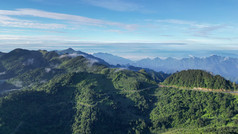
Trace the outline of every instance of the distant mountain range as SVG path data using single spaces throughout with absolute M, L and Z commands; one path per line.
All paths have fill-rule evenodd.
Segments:
M 162 71 L 166 73 L 173 73 L 177 71 L 185 70 L 190 69 L 199 69 L 204 70 L 217 74 L 221 75 L 227 79 L 238 82 L 238 58 L 222 57 L 223 56 L 214 55 L 207 57 L 198 58 L 200 57 L 194 57 L 179 59 L 168 57 L 170 58 L 162 59 L 157 57 L 157 58 L 152 59 L 148 58 L 137 61 L 133 61 L 120 57 L 109 54 L 101 53 L 96 53 L 93 55 L 104 60 L 110 64 L 114 64 L 114 65 L 118 64 L 125 65 L 130 65 L 144 68 L 148 68 L 157 71 Z
M 96 57 L 100 58 L 113 65 L 118 65 L 116 64 L 124 65 L 131 64 L 134 62 L 128 59 L 123 58 L 121 57 L 106 53 L 101 53 L 101 52 L 99 53 L 94 53 L 93 55 Z
M 69 49 L 61 50 L 57 50 L 53 51 L 55 52 L 60 55 L 61 55 L 61 57 L 65 55 L 72 57 L 82 56 L 86 58 L 88 60 L 93 61 L 111 68 L 117 68 L 126 69 L 134 71 L 138 71 L 142 69 L 146 70 L 146 72 L 152 76 L 156 81 L 160 81 L 164 79 L 170 75 L 158 70 L 157 72 L 153 70 L 148 68 L 144 68 L 136 66 L 134 66 L 131 64 L 130 64 L 132 61 L 128 59 L 123 58 L 118 56 L 115 56 L 111 54 L 103 53 L 96 53 L 92 55 L 81 51 L 72 49 L 73 48 L 67 48 Z M 109 64 L 107 61 L 110 61 L 114 62 Z M 101 59 L 100 55 L 104 55 L 103 59 L 102 57 Z M 117 64 L 118 61 L 121 64 Z

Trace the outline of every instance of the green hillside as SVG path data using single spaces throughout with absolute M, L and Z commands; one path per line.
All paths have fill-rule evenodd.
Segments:
M 231 133 L 238 133 L 238 101 L 237 97 L 230 94 L 217 93 L 211 92 L 207 92 L 188 90 L 182 90 L 171 88 L 161 88 L 155 92 L 156 97 L 157 95 L 157 101 L 154 108 L 150 114 L 150 118 L 152 123 L 152 132 L 157 133 L 168 133 L 175 134 L 188 133 L 192 134 L 211 133 L 217 134 L 218 133 L 222 134 Z
M 229 94 L 200 92 L 198 91 L 180 90 L 171 88 L 157 88 L 154 82 L 146 79 L 143 74 L 131 72 L 122 72 L 108 75 L 108 73 L 104 74 L 96 74 L 83 72 L 81 73 L 70 73 L 53 79 L 36 89 L 19 91 L 13 92 L 7 96 L 1 98 L 0 105 L 0 133 L 5 133 L 30 134 L 35 133 L 67 134 L 72 133 L 76 134 L 87 133 L 85 134 L 96 133 L 100 134 L 107 133 L 160 133 L 181 130 L 179 131 L 198 132 L 237 132 L 238 120 L 238 106 L 237 99 L 233 96 Z M 128 84 L 118 84 L 127 81 Z
M 32 51 L 21 49 L 16 49 L 0 57 L 0 63 L 1 67 L 0 71 L 5 72 L 5 74 L 0 76 L 0 78 L 5 79 L 7 79 L 23 73 L 30 70 L 41 67 L 47 66 L 49 63 L 43 56 L 41 52 L 37 51 Z
M 195 88 L 193 87 L 199 88 L 197 87 L 204 88 L 213 89 L 232 90 L 236 90 L 237 85 L 225 79 L 219 75 L 213 75 L 207 72 L 200 70 L 187 70 L 179 72 L 173 74 L 167 78 L 165 80 L 162 84 L 161 82 L 162 85 L 175 86 L 182 87 Z
M 45 83 L 54 78 L 64 74 L 76 72 L 84 72 L 99 73 L 111 66 L 107 66 L 103 60 L 102 64 L 98 58 L 93 59 L 93 57 L 87 58 L 79 55 L 73 56 L 75 55 L 66 54 L 60 55 L 53 51 L 51 52 L 46 51 L 42 50 L 36 51 L 31 51 L 23 49 L 16 49 L 12 51 L 3 55 L 0 59 L 0 88 L 0 92 L 4 92 L 6 90 L 25 88 L 29 88 L 34 86 L 37 87 Z M 164 80 L 168 76 L 162 72 L 156 73 L 158 72 L 149 71 L 144 73 L 155 81 L 160 82 Z M 120 70 L 119 68 L 114 70 Z
M 158 83 L 163 81 L 167 76 L 166 74 L 154 72 L 147 72 L 143 69 L 139 71 L 133 71 L 121 68 L 111 68 L 93 60 L 81 56 L 71 57 L 67 55 L 59 55 L 55 52 L 39 51 L 17 50 L 19 59 L 10 53 L 12 55 L 4 54 L 7 58 L 0 60 L 6 72 L 5 74 L 9 79 L 1 81 L 0 86 L 2 93 L 0 99 L 0 134 L 142 134 L 165 133 L 200 133 L 223 133 L 238 133 L 238 97 L 230 94 L 196 91 L 162 87 L 158 87 Z M 39 65 L 32 65 L 32 64 L 21 66 L 28 58 L 33 57 L 39 59 L 45 64 Z M 21 71 L 17 71 L 13 67 L 7 68 L 12 64 L 4 61 L 10 61 L 15 63 L 20 67 Z M 10 70 L 15 71 L 14 75 L 7 75 Z M 14 89 L 20 88 L 14 91 L 4 90 L 4 88 Z M 16 85 L 21 85 L 21 87 L 16 87 Z M 182 78 L 177 79 L 182 81 Z
M 117 73 L 109 76 L 103 74 L 81 73 L 75 73 L 63 75 L 52 80 L 38 89 L 21 91 L 12 93 L 1 100 L 0 115 L 1 120 L 0 123 L 0 133 L 11 133 L 15 131 L 23 134 L 40 133 L 38 134 L 47 133 L 55 134 L 64 133 L 62 134 L 77 133 L 125 133 L 134 132 L 137 126 L 142 123 L 148 124 L 148 120 L 146 117 L 150 113 L 152 98 L 148 97 L 146 91 L 139 91 L 146 87 L 150 87 L 152 90 L 156 88 L 154 81 L 141 81 L 145 78 L 143 74 L 139 74 L 131 72 L 121 73 Z M 119 84 L 124 81 L 128 81 L 128 85 Z M 144 126 L 143 126 L 141 132 L 149 130 Z M 134 74 L 138 79 L 132 80 Z

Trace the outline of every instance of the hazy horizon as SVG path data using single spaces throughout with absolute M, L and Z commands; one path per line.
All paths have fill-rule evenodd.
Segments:
M 238 38 L 237 22 L 238 20 L 236 16 L 238 1 L 232 0 L 226 1 L 220 0 L 212 1 L 196 1 L 180 0 L 182 1 L 168 0 L 164 1 L 160 0 L 151 0 L 150 2 L 143 0 L 63 0 L 59 1 L 53 0 L 9 0 L 1 2 L 0 9 L 0 51 L 7 52 L 15 48 L 34 49 L 44 49 L 48 50 L 72 48 L 90 53 L 101 52 L 109 53 L 131 59 L 136 60 L 148 57 L 175 57 L 179 58 L 191 55 L 200 57 L 215 54 L 227 55 L 232 57 L 236 57 Z
M 139 52 L 129 53 L 130 54 L 126 53 L 120 52 L 124 50 L 122 50 L 116 53 L 113 53 L 113 51 L 104 51 L 106 50 L 100 51 L 101 50 L 95 51 L 91 49 L 83 48 L 83 49 L 80 47 L 65 47 L 61 48 L 52 48 L 48 49 L 40 48 L 39 49 L 35 48 L 22 48 L 20 49 L 35 50 L 45 50 L 50 51 L 59 50 L 57 51 L 65 50 L 71 48 L 75 50 L 76 51 L 81 51 L 92 55 L 98 53 L 112 54 L 112 55 L 120 57 L 134 61 L 136 61 L 149 58 L 150 59 L 161 58 L 159 59 L 173 58 L 178 59 L 195 57 L 202 58 L 208 57 L 214 55 L 225 57 L 238 58 L 238 50 L 216 50 L 208 51 L 210 50 L 190 51 L 185 51 L 161 50 L 157 50 L 152 53 L 147 53 L 148 55 L 141 56 Z M 7 53 L 13 50 L 14 50 L 13 48 L 12 50 L 6 51 L 0 51 L 1 52 L 3 52 Z M 14 48 L 16 49 L 18 48 Z M 116 50 L 118 50 L 117 48 Z

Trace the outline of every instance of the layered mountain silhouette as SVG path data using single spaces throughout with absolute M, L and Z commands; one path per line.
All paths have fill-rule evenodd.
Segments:
M 113 65 L 118 65 L 116 64 L 124 65 L 131 64 L 134 62 L 128 59 L 123 58 L 121 57 L 106 53 L 94 53 L 93 55 L 96 57 L 98 57 L 105 60 L 107 62 Z
M 148 68 L 157 71 L 162 71 L 168 73 L 172 73 L 183 70 L 192 69 L 198 69 L 205 70 L 211 72 L 215 74 L 219 74 L 227 79 L 237 82 L 238 80 L 238 75 L 237 77 L 238 71 L 238 59 L 236 58 L 225 57 L 214 55 L 207 57 L 200 58 L 196 57 L 184 58 L 183 59 L 169 58 L 163 59 L 159 58 L 149 59 L 150 58 L 140 60 L 138 61 L 131 61 L 120 57 L 102 53 L 96 53 L 94 55 L 105 60 L 107 62 L 114 65 L 119 64 L 123 65 L 125 64 L 144 68 Z

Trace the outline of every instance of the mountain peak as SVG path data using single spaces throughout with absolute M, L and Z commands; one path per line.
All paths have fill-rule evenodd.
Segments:
M 214 76 L 211 72 L 209 72 L 201 70 L 196 70 L 192 69 L 190 70 L 184 70 L 180 72 L 176 73 L 173 74 L 166 79 L 163 83 L 163 84 L 173 86 L 183 87 L 190 88 L 198 88 L 215 89 L 230 90 L 234 90 L 234 88 L 231 81 L 229 81 L 225 79 L 219 75 Z
M 213 54 L 215 55 L 212 55 L 209 57 L 214 58 L 220 58 L 222 56 L 217 55 Z
M 61 51 L 64 51 L 62 52 L 69 53 L 73 53 L 77 51 L 73 50 L 75 49 L 69 48 Z
M 71 48 L 67 48 L 69 49 L 66 49 L 66 51 L 75 51 L 75 50 Z
M 70 54 L 78 52 L 74 50 L 75 49 L 69 48 L 67 49 L 58 51 L 58 49 L 56 52 L 61 55 L 64 54 Z
M 101 53 L 95 53 L 93 54 L 94 56 L 104 60 L 105 61 L 113 65 L 121 64 L 122 65 L 131 64 L 132 62 L 131 60 L 123 58 L 124 57 L 121 57 L 107 53 L 103 53 L 99 52 Z
M 18 53 L 21 52 L 29 52 L 29 50 L 18 48 L 17 48 L 13 50 L 9 53 L 14 52 Z

